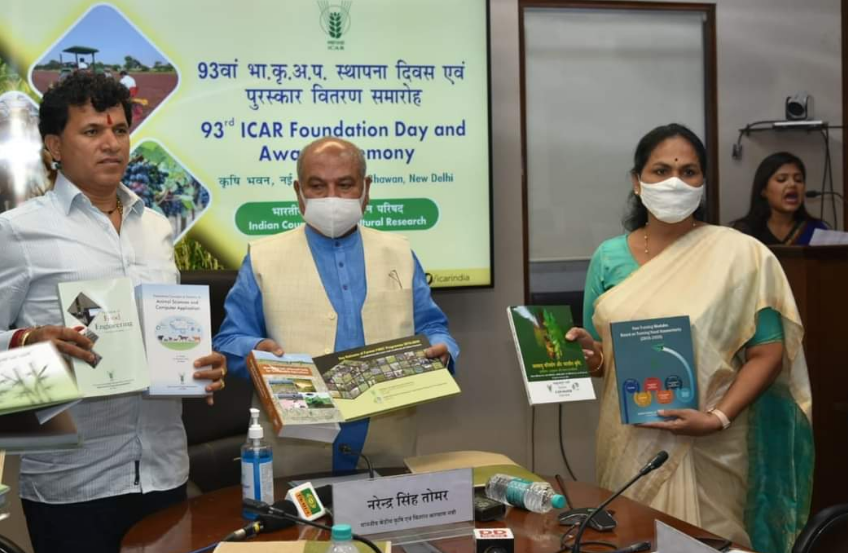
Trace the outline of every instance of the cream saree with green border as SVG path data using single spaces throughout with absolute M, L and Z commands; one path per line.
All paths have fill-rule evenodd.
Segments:
M 759 242 L 727 227 L 705 226 L 689 232 L 596 300 L 593 322 L 602 339 L 605 369 L 596 458 L 598 484 L 612 490 L 622 485 L 661 449 L 671 456 L 663 466 L 640 480 L 626 495 L 645 504 L 764 553 L 787 553 L 807 518 L 812 480 L 813 452 L 811 425 L 812 402 L 806 364 L 802 347 L 803 327 L 789 284 L 775 256 Z M 784 334 L 783 368 L 776 382 L 726 430 L 704 437 L 693 438 L 621 423 L 610 323 L 682 315 L 690 316 L 697 373 L 700 410 L 706 410 L 718 404 L 744 361 L 745 345 L 755 333 L 757 312 L 768 306 L 781 314 Z

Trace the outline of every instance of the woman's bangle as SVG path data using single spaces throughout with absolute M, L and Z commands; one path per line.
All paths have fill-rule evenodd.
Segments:
M 596 368 L 589 370 L 589 373 L 592 374 L 598 373 L 601 369 L 603 367 L 604 361 L 603 351 L 599 350 L 598 352 L 600 359 L 598 366 Z
M 724 412 L 717 408 L 713 408 L 708 411 L 708 413 L 713 415 L 717 417 L 720 421 L 722 425 L 722 430 L 726 430 L 731 424 L 731 421 Z

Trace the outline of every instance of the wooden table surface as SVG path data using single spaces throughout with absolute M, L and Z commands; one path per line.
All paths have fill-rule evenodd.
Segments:
M 246 523 L 241 514 L 241 486 L 233 486 L 201 495 L 152 515 L 135 525 L 125 537 L 122 544 L 121 553 L 189 553 L 214 543 Z M 654 520 L 658 519 L 694 537 L 715 537 L 708 532 L 623 497 L 619 497 L 607 508 L 613 511 L 617 524 L 615 531 L 602 533 L 586 530 L 583 542 L 595 539 L 610 542 L 622 547 L 641 541 L 654 541 Z M 515 535 L 515 552 L 520 553 L 550 553 L 560 550 L 560 538 L 566 527 L 560 526 L 556 517 L 557 509 L 543 515 L 516 508 L 510 508 L 504 520 L 488 523 L 477 523 L 478 527 L 509 527 Z M 581 482 L 569 482 L 565 485 L 575 507 L 597 506 L 610 495 L 609 491 Z M 326 532 L 306 526 L 296 526 L 287 529 L 257 536 L 256 541 L 315 540 L 329 540 Z M 443 553 L 473 553 L 474 547 L 473 538 L 465 537 L 437 541 L 432 544 Z M 288 487 L 285 479 L 278 479 L 275 486 L 277 499 L 282 499 Z M 316 522 L 331 524 L 329 517 Z M 603 550 L 587 546 L 587 550 Z

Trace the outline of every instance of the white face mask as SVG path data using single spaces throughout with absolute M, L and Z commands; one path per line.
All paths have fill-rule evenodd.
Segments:
M 666 223 L 676 223 L 685 219 L 697 210 L 701 202 L 705 185 L 698 187 L 690 186 L 676 176 L 657 183 L 645 183 L 640 180 L 641 189 L 640 196 L 645 207 L 658 219 Z
M 366 188 L 364 184 L 362 195 L 359 199 L 352 199 L 333 197 L 307 199 L 301 194 L 305 207 L 303 218 L 305 222 L 327 237 L 334 238 L 341 236 L 347 233 L 361 220 L 363 213 L 362 205 L 366 194 Z

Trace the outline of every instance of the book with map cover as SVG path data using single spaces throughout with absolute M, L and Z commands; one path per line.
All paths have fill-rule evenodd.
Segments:
M 417 335 L 338 352 L 314 358 L 304 354 L 286 354 L 281 357 L 254 349 L 249 356 L 247 364 L 258 395 L 277 435 L 332 442 L 338 432 L 338 422 L 351 421 L 458 394 L 461 390 L 441 360 L 426 358 L 424 351 L 431 346 L 425 336 Z
M 421 334 L 315 357 L 314 361 L 345 421 L 351 421 L 458 394 L 461 390 L 447 368 L 438 358 L 427 358 L 424 351 L 430 347 L 428 339 Z
M 211 322 L 209 295 L 209 287 L 204 285 L 142 284 L 136 287 L 136 301 L 141 322 L 150 378 L 149 396 L 159 396 L 198 397 L 208 395 L 205 388 L 211 381 L 193 378 L 194 372 L 203 368 L 195 368 L 193 364 L 195 360 L 212 352 Z

